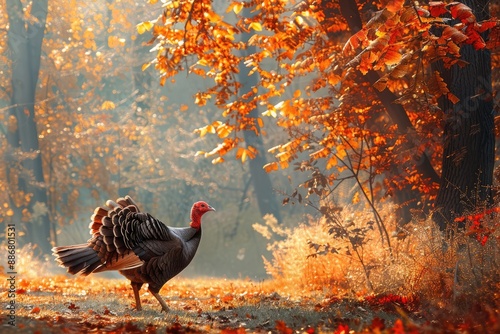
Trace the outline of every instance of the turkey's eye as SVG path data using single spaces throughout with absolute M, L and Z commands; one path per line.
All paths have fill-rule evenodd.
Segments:
M 205 207 L 205 204 L 201 204 L 202 207 Z

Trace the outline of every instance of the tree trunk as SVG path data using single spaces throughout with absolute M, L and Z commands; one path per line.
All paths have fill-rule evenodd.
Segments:
M 10 120 L 12 124 L 9 128 L 7 139 L 14 150 L 20 150 L 20 155 L 22 170 L 19 174 L 19 180 L 16 184 L 10 183 L 12 194 L 21 193 L 25 194 L 25 198 L 20 206 L 19 200 L 12 200 L 16 214 L 13 223 L 17 223 L 29 213 L 31 220 L 25 225 L 26 237 L 20 243 L 32 242 L 37 245 L 44 254 L 50 253 L 50 220 L 48 215 L 47 196 L 44 179 L 34 112 L 35 94 L 40 64 L 41 47 L 43 38 L 47 13 L 47 0 L 39 0 L 32 3 L 30 19 L 26 21 L 21 0 L 10 0 L 6 2 L 6 7 L 9 18 L 8 45 L 12 62 L 12 90 L 10 116 Z M 11 169 L 8 173 L 16 173 Z
M 249 167 L 253 185 L 260 212 L 262 216 L 269 213 L 274 215 L 278 222 L 281 222 L 280 207 L 277 200 L 275 191 L 274 191 L 269 174 L 264 171 L 263 167 L 267 162 L 262 136 L 257 135 L 254 131 L 244 131 L 243 135 L 247 146 L 251 146 L 256 149 L 258 153 L 255 158 L 249 160 Z M 250 69 L 241 61 L 239 67 L 239 81 L 242 85 L 240 91 L 240 95 L 244 95 L 250 92 L 254 86 L 258 84 L 258 78 L 256 73 L 249 75 Z M 257 129 L 260 130 L 257 120 L 259 114 L 257 105 L 253 109 L 247 116 L 255 119 L 254 123 Z M 242 41 L 246 43 L 252 37 L 250 33 L 246 32 L 242 34 Z M 254 46 L 248 46 L 246 50 L 246 55 L 257 52 Z M 251 9 L 245 8 L 242 15 L 249 18 Z
M 469 210 L 473 210 L 478 207 L 488 206 L 492 203 L 491 188 L 493 180 L 493 171 L 495 155 L 495 141 L 491 73 L 491 58 L 489 49 L 476 50 L 470 45 L 466 45 L 461 48 L 461 58 L 469 64 L 463 68 L 456 65 L 447 70 L 440 63 L 435 67 L 440 73 L 451 93 L 455 94 L 460 100 L 455 106 L 447 99 L 440 99 L 439 106 L 446 114 L 444 130 L 444 148 L 440 188 L 435 205 L 438 211 L 432 216 L 442 230 L 454 226 L 453 219 Z M 478 22 L 489 18 L 489 1 L 485 0 L 478 1 L 464 0 L 463 3 L 471 8 L 476 16 Z

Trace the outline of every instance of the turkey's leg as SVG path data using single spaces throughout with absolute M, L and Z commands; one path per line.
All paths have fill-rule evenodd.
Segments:
M 139 293 L 140 288 L 142 287 L 143 283 L 133 282 L 131 282 L 131 284 L 134 294 L 135 299 L 136 307 L 135 307 L 137 311 L 141 311 L 142 309 Z
M 159 302 L 160 303 L 162 307 L 162 311 L 165 311 L 165 313 L 169 312 L 169 309 L 166 303 L 163 299 L 159 294 L 158 292 L 154 292 L 149 287 L 148 289 Z

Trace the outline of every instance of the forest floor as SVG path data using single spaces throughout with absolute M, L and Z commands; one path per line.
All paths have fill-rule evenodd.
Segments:
M 118 333 L 274 333 L 411 333 L 434 333 L 447 331 L 470 332 L 482 332 L 500 329 L 498 310 L 490 310 L 480 317 L 475 316 L 465 321 L 443 321 L 443 317 L 434 319 L 424 310 L 417 299 L 392 295 L 357 298 L 340 298 L 320 292 L 299 297 L 286 296 L 270 281 L 256 282 L 248 280 L 234 280 L 209 278 L 199 279 L 176 278 L 166 284 L 160 293 L 170 307 L 170 313 L 161 312 L 158 302 L 144 287 L 141 291 L 142 311 L 133 310 L 134 300 L 132 290 L 125 279 L 110 279 L 97 277 L 70 277 L 62 275 L 40 277 L 36 279 L 19 279 L 15 284 L 16 288 L 15 297 L 9 296 L 8 275 L 0 275 L 2 289 L 1 300 L 0 333 L 76 333 L 95 332 Z M 11 313 L 9 304 L 13 299 L 15 308 Z

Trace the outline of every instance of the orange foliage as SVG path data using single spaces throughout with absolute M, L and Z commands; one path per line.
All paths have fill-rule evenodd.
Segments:
M 260 117 L 257 122 L 248 114 L 256 107 L 262 108 L 262 115 L 271 119 L 266 125 L 274 122 L 288 133 L 290 139 L 271 149 L 277 159 L 263 167 L 268 172 L 287 167 L 295 160 L 322 161 L 333 181 L 347 168 L 353 171 L 366 171 L 373 175 L 387 173 L 393 165 L 397 170 L 385 186 L 402 188 L 409 183 L 432 198 L 436 194 L 437 185 L 410 173 L 424 153 L 428 156 L 435 169 L 439 173 L 442 148 L 440 144 L 442 113 L 436 106 L 438 97 L 445 96 L 454 103 L 459 101 L 449 90 L 437 72 L 430 71 L 430 64 L 439 60 L 447 67 L 454 65 L 467 66 L 460 58 L 460 46 L 471 43 L 477 50 L 487 46 L 479 33 L 498 27 L 498 19 L 478 23 L 469 7 L 459 3 L 432 2 L 423 8 L 403 1 L 389 0 L 374 2 L 378 9 L 358 32 L 351 34 L 336 2 L 327 5 L 315 1 L 298 3 L 276 0 L 229 2 L 224 12 L 215 10 L 210 0 L 167 2 L 153 29 L 156 58 L 151 61 L 162 76 L 162 81 L 183 71 L 213 80 L 213 86 L 196 95 L 196 102 L 201 106 L 211 100 L 223 110 L 217 124 L 223 124 L 224 129 L 214 131 L 214 124 L 198 129 L 199 135 L 214 133 L 224 140 L 205 156 L 215 156 L 214 163 L 223 161 L 223 157 L 235 149 L 236 158 L 244 160 L 252 154 L 244 154 L 242 130 L 258 131 L 264 125 Z M 404 106 L 413 127 L 409 133 L 402 133 L 389 121 L 371 86 L 356 83 L 357 71 L 365 74 L 373 69 L 382 75 L 373 88 L 382 91 L 388 89 L 400 97 L 396 102 Z M 258 84 L 242 97 L 237 99 L 241 85 L 238 75 L 241 62 L 250 69 L 250 75 L 258 75 Z M 443 14 L 458 20 L 458 24 L 448 26 Z M 245 55 L 245 51 L 252 47 L 256 50 Z M 416 147 L 417 151 L 409 152 L 408 147 Z

